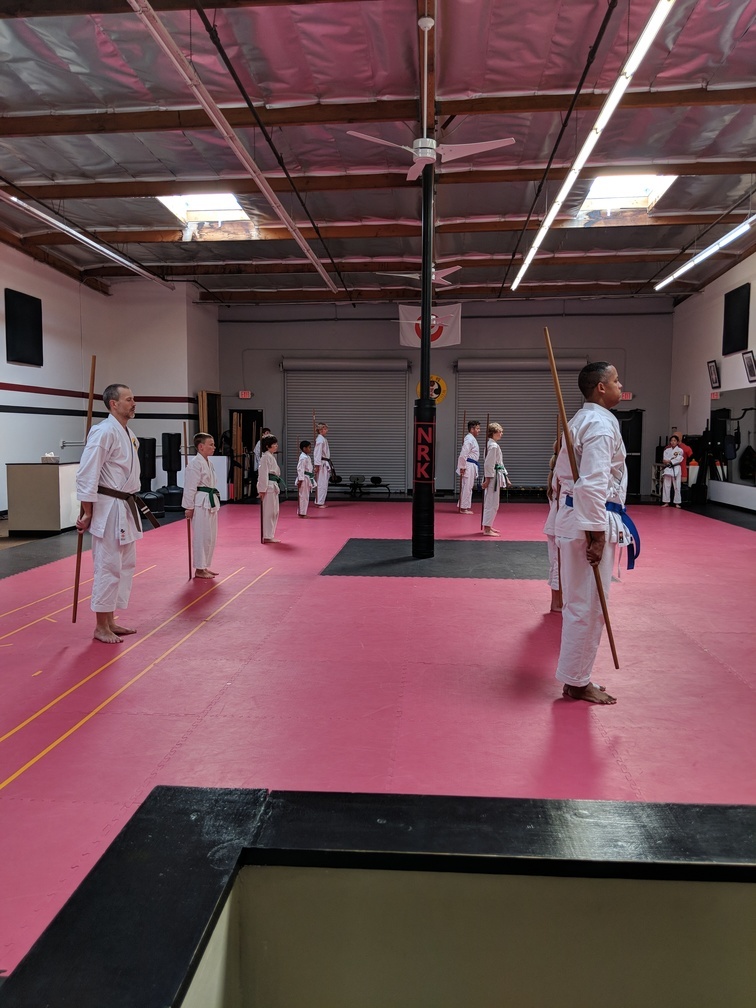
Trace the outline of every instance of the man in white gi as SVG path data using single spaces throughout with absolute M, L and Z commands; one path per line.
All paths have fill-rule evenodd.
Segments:
M 217 535 L 218 513 L 220 509 L 220 496 L 217 486 L 215 471 L 209 460 L 215 452 L 215 443 L 212 435 L 200 431 L 193 439 L 197 453 L 187 464 L 184 475 L 184 486 L 182 502 L 187 520 L 192 521 L 193 535 L 192 550 L 195 569 L 194 577 L 205 579 L 216 577 L 218 572 L 210 570 Z
M 556 542 L 559 549 L 563 599 L 561 644 L 556 678 L 564 684 L 564 696 L 599 704 L 612 704 L 617 701 L 602 687 L 591 682 L 591 675 L 603 627 L 603 617 L 592 567 L 598 567 L 607 600 L 617 545 L 629 546 L 629 534 L 622 521 L 627 481 L 624 446 L 617 419 L 610 412 L 620 401 L 622 387 L 615 367 L 607 362 L 593 362 L 580 371 L 578 383 L 586 402 L 568 423 L 578 470 L 578 481 L 574 482 L 565 440 L 562 445 L 554 470 L 554 482 L 559 488 L 559 502 L 555 525 Z
M 115 611 L 127 608 L 136 561 L 136 542 L 143 534 L 134 495 L 140 488 L 140 465 L 138 455 L 138 441 L 126 425 L 135 415 L 135 399 L 130 387 L 120 384 L 109 385 L 103 394 L 103 401 L 110 415 L 91 429 L 81 459 L 77 475 L 77 496 L 82 505 L 82 514 L 75 524 L 79 532 L 89 531 L 91 535 L 94 575 L 90 607 L 97 617 L 93 639 L 107 643 L 120 643 L 123 636 L 137 632 L 115 622 Z
M 321 508 L 325 508 L 331 469 L 329 444 L 326 438 L 328 427 L 326 423 L 317 423 L 316 428 L 317 434 L 313 458 L 314 470 L 316 481 L 316 505 Z
M 480 421 L 472 420 L 467 423 L 467 433 L 463 441 L 458 460 L 457 472 L 460 476 L 460 495 L 458 509 L 460 514 L 474 514 L 471 505 L 474 485 L 479 473 L 479 460 L 480 450 L 477 438 L 480 432 Z

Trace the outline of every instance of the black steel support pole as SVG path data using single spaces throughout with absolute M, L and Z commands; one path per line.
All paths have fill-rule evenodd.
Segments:
M 434 556 L 434 497 L 436 424 L 435 419 L 435 404 L 430 394 L 430 366 L 433 260 L 434 212 L 434 166 L 430 164 L 424 167 L 422 177 L 422 230 L 420 398 L 415 401 L 414 419 L 413 494 L 412 525 L 412 555 L 416 558 L 429 558 Z

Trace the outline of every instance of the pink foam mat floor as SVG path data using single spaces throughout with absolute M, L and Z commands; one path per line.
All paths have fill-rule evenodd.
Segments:
M 278 529 L 282 544 L 260 545 L 258 508 L 228 505 L 221 512 L 214 581 L 187 580 L 186 532 L 181 521 L 147 534 L 141 542 L 131 607 L 124 621 L 140 631 L 120 645 L 94 643 L 88 600 L 92 561 L 85 551 L 78 622 L 70 622 L 74 557 L 0 580 L 0 654 L 3 686 L 0 730 L 0 969 L 10 972 L 152 788 L 160 785 L 735 804 L 756 802 L 756 680 L 753 611 L 756 583 L 755 533 L 675 509 L 635 508 L 644 541 L 639 565 L 611 588 L 610 608 L 621 668 L 615 671 L 606 641 L 601 646 L 596 676 L 619 697 L 616 706 L 602 708 L 563 699 L 554 675 L 561 616 L 549 612 L 549 590 L 543 581 L 318 576 L 349 538 L 406 538 L 411 553 L 411 504 L 340 500 L 300 521 L 293 502 L 284 503 Z M 498 514 L 502 539 L 485 539 L 489 549 L 506 551 L 508 541 L 542 541 L 545 505 L 505 504 Z M 435 506 L 436 538 L 479 541 L 479 516 L 462 516 L 451 503 Z

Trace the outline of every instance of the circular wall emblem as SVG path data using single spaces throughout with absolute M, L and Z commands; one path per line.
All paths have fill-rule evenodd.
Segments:
M 445 381 L 440 376 L 434 375 L 430 375 L 430 397 L 436 404 L 440 404 L 446 396 L 447 392 L 447 386 Z M 418 382 L 416 389 L 416 393 L 417 399 L 421 397 L 420 383 Z

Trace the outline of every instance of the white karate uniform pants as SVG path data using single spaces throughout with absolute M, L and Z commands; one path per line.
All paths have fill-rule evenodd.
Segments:
M 263 493 L 261 500 L 262 514 L 262 527 L 264 539 L 271 539 L 275 538 L 276 527 L 279 515 L 279 494 L 272 489 Z
M 329 466 L 322 464 L 319 469 L 316 479 L 316 502 L 319 506 L 325 503 L 328 491 L 330 470 Z
M 548 580 L 548 585 L 552 590 L 557 591 L 560 589 L 560 575 L 559 552 L 554 535 L 546 533 L 549 562 L 550 566 Z
M 472 495 L 478 470 L 477 466 L 472 463 L 468 462 L 464 473 L 460 474 L 461 483 L 460 487 L 459 510 L 467 510 L 471 509 L 472 499 Z
M 303 480 L 299 486 L 298 491 L 298 514 L 301 515 L 306 516 L 310 498 L 310 493 L 311 485 L 309 480 Z
M 136 543 L 132 542 L 124 544 L 120 544 L 118 507 L 113 507 L 106 523 L 103 537 L 91 535 L 93 566 L 94 572 L 91 599 L 91 610 L 96 613 L 101 612 L 109 613 L 126 609 L 128 605 L 136 562 Z
M 484 493 L 484 497 L 483 516 L 482 523 L 484 527 L 492 526 L 497 514 L 500 503 L 500 489 L 493 490 L 495 481 L 492 477 Z
M 674 475 L 663 475 L 662 500 L 665 503 L 670 503 L 671 489 L 674 485 L 674 503 L 677 504 L 681 503 L 681 473 L 679 469 Z
M 217 533 L 218 511 L 213 511 L 209 509 L 195 507 L 192 520 L 193 552 L 193 560 L 195 568 L 200 570 L 210 567 L 216 542 Z
M 586 559 L 587 542 L 584 535 L 577 539 L 555 538 L 559 551 L 563 599 L 561 644 L 556 676 L 559 681 L 578 687 L 587 685 L 591 680 L 591 675 L 603 629 L 604 623 L 593 570 Z M 616 551 L 616 543 L 606 543 L 599 568 L 607 604 Z

